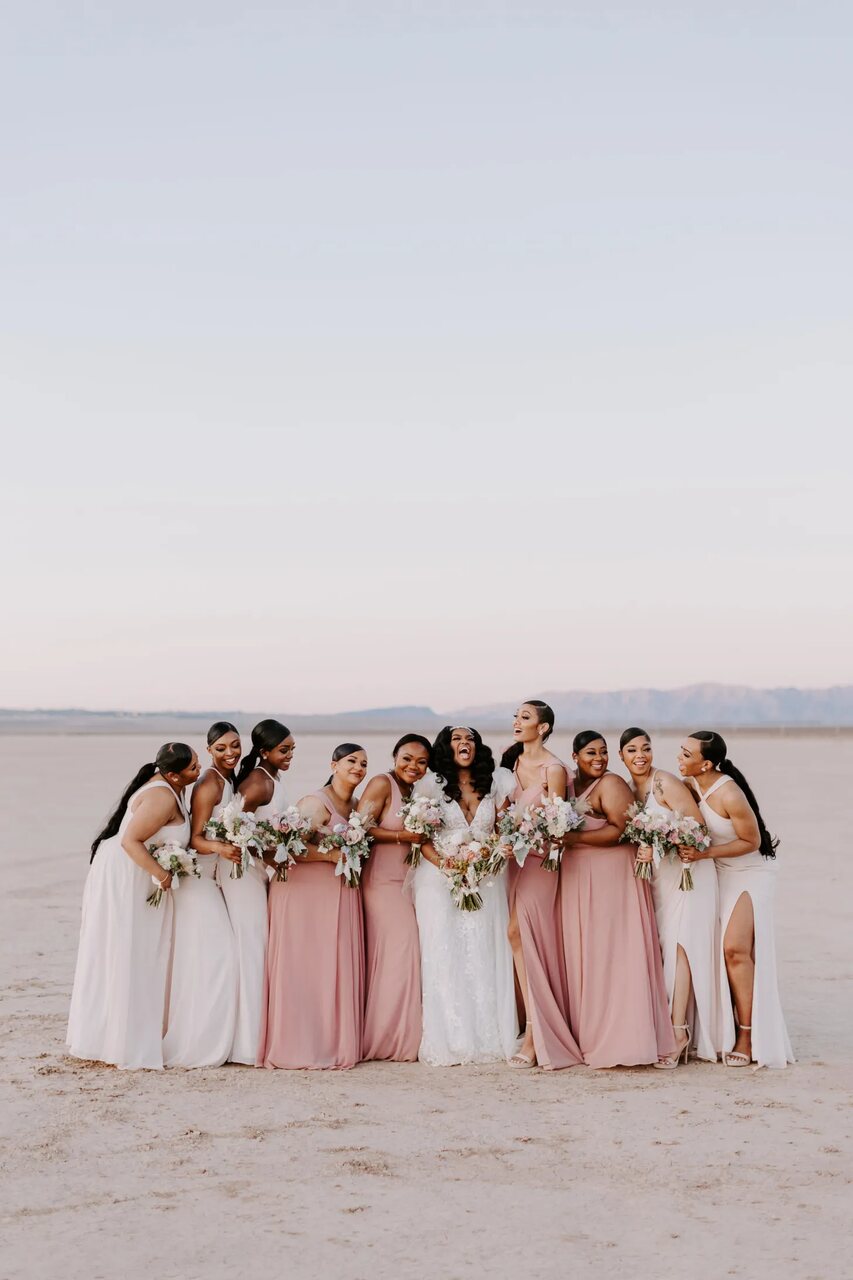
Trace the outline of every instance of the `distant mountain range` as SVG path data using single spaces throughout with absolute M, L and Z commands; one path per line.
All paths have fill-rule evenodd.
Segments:
M 672 690 L 639 689 L 604 692 L 573 691 L 547 692 L 540 696 L 555 709 L 558 727 L 573 732 L 583 728 L 620 729 L 634 723 L 646 728 L 788 728 L 853 727 L 853 684 L 816 690 L 792 688 L 759 689 L 725 684 L 699 684 Z M 0 733 L 203 733 L 215 719 L 230 719 L 244 732 L 265 716 L 276 715 L 297 733 L 402 732 L 407 730 L 434 733 L 444 724 L 472 723 L 482 729 L 507 728 L 518 703 L 503 702 L 472 706 L 439 714 L 425 706 L 397 706 L 321 715 L 293 715 L 287 712 L 251 712 L 219 709 L 207 712 L 160 711 L 156 712 L 90 711 L 82 709 L 30 710 L 0 709 Z
M 853 684 L 817 690 L 790 688 L 760 689 L 742 686 L 709 683 L 692 685 L 672 690 L 637 689 L 602 692 L 569 691 L 544 693 L 541 697 L 553 707 L 559 724 L 574 727 L 625 728 L 631 723 L 650 728 L 677 727 L 683 729 L 722 726 L 726 727 L 791 726 L 853 726 Z M 466 708 L 457 714 L 490 724 L 497 720 L 505 724 L 516 708 L 514 702 Z

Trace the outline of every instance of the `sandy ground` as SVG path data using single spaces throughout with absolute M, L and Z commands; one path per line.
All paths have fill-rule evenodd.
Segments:
M 125 1073 L 68 1059 L 63 1044 L 86 860 L 83 848 L 111 796 L 149 753 L 146 740 L 0 738 L 3 873 L 2 922 L 2 1277 L 191 1279 L 256 1275 L 367 1277 L 563 1276 L 832 1278 L 849 1275 L 853 1074 L 850 859 L 839 816 L 825 818 L 823 796 L 842 789 L 853 768 L 853 739 L 818 739 L 741 739 L 731 753 L 751 776 L 771 823 L 782 835 L 778 913 L 784 1000 L 799 1065 L 784 1072 L 738 1072 L 694 1064 L 670 1074 L 647 1070 L 540 1072 L 369 1064 L 348 1073 L 274 1073 L 234 1067 L 201 1072 Z M 327 757 L 329 742 L 300 743 L 305 789 Z M 661 737 L 657 763 L 668 765 L 675 740 Z M 381 739 L 369 748 L 381 768 L 388 744 Z

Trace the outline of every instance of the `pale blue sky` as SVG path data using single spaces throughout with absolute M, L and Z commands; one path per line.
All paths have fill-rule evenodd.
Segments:
M 442 707 L 570 687 L 669 686 L 700 680 L 819 685 L 853 680 L 851 465 L 851 12 L 841 4 L 288 5 L 159 3 L 105 7 L 35 2 L 6 17 L 0 61 L 4 194 L 0 207 L 0 389 L 7 440 L 4 596 L 17 604 L 0 638 L 0 705 L 290 708 L 296 712 L 415 701 Z

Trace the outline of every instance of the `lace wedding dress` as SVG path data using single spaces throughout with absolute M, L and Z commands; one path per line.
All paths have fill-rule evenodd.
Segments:
M 424 858 L 412 876 L 412 889 L 420 940 L 423 1000 L 423 1032 L 418 1059 L 432 1065 L 450 1065 L 505 1060 L 515 1051 L 517 1027 L 512 955 L 507 936 L 509 916 L 505 873 L 481 887 L 482 908 L 475 912 L 462 912 L 452 902 L 448 879 Z M 491 792 L 482 799 L 470 825 L 457 801 L 447 801 L 432 773 L 416 785 L 415 792 L 439 799 L 444 814 L 442 833 L 436 838 L 439 849 L 443 837 L 483 839 L 493 832 L 497 811 L 516 785 L 509 770 L 496 769 Z

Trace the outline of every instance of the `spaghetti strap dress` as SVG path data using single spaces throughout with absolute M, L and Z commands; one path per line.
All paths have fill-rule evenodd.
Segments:
M 703 860 L 690 864 L 694 888 L 688 891 L 681 890 L 682 863 L 665 856 L 654 869 L 652 890 L 663 961 L 664 979 L 671 1011 L 676 972 L 677 948 L 681 945 L 690 966 L 692 990 L 687 1013 L 687 1022 L 691 1029 L 691 1047 L 700 1059 L 716 1062 L 721 1046 L 720 1013 L 718 974 L 719 934 L 717 876 L 712 859 Z M 644 805 L 646 811 L 670 814 L 670 810 L 655 798 L 653 774 Z
M 267 995 L 257 1054 L 257 1065 L 269 1068 L 309 1069 L 350 1068 L 361 1059 L 364 1006 L 364 942 L 361 889 L 348 886 L 330 862 L 298 862 L 289 869 L 287 882 L 273 881 L 270 890 L 270 937 L 267 961 Z M 324 790 L 314 793 L 329 814 L 328 828 L 350 817 L 336 808 L 332 794 Z
M 721 1049 L 726 1054 L 733 1049 L 736 1037 L 734 1013 L 723 948 L 726 930 L 733 910 L 743 892 L 751 898 L 754 916 L 754 976 L 751 1041 L 753 1058 L 761 1067 L 782 1068 L 795 1061 L 787 1031 L 778 988 L 774 919 L 776 872 L 775 859 L 766 859 L 758 849 L 737 857 L 714 859 L 719 891 L 720 939 L 718 962 L 721 1015 Z M 715 811 L 708 803 L 710 796 L 729 779 L 725 774 L 703 795 L 697 795 L 700 811 L 712 838 L 712 846 L 727 844 L 737 839 L 733 823 Z
M 403 892 L 409 868 L 405 860 L 411 846 L 407 843 L 375 842 L 363 870 L 362 883 L 366 953 L 366 996 L 362 1054 L 364 1060 L 416 1061 L 422 1033 L 420 950 L 417 921 L 411 897 Z M 384 830 L 403 830 L 400 814 L 403 800 L 395 775 L 388 773 L 391 790 L 390 806 L 381 823 Z
M 527 1017 L 531 1024 L 537 1061 L 542 1068 L 555 1070 L 583 1064 L 583 1057 L 570 1029 L 568 984 L 565 971 L 561 913 L 559 909 L 559 875 L 542 869 L 542 857 L 531 851 L 520 868 L 513 858 L 509 865 L 507 882 L 510 914 L 516 911 L 527 982 Z M 539 779 L 526 789 L 521 786 L 517 763 L 514 772 L 516 786 L 509 800 L 520 808 L 534 807 L 543 803 L 547 782 L 547 764 L 541 766 Z
M 132 819 L 136 800 L 147 790 L 165 787 L 177 800 L 183 820 L 161 827 L 145 844 L 159 846 L 171 841 L 186 847 L 190 834 L 190 821 L 183 800 L 163 779 L 144 784 L 132 797 L 117 834 L 101 843 L 91 864 L 84 889 L 80 940 L 68 1022 L 67 1043 L 70 1055 L 130 1069 L 162 1069 L 164 1027 L 172 943 L 174 893 L 165 893 L 158 909 L 146 903 L 154 888 L 150 874 L 137 865 L 123 849 L 121 841 Z
M 232 1052 L 236 1023 L 239 986 L 236 942 L 219 884 L 218 869 L 219 858 L 215 855 L 198 855 L 199 879 L 186 878 L 173 896 L 174 938 L 166 1033 L 163 1044 L 164 1066 L 189 1068 L 219 1066 L 226 1062 Z M 233 787 L 229 780 L 222 778 L 222 794 L 218 811 L 233 797 Z
M 593 846 L 580 843 L 571 845 L 563 855 L 560 871 L 560 899 L 571 1030 L 587 1065 L 599 1068 L 648 1064 L 675 1053 L 675 1043 L 664 982 L 660 947 L 649 883 L 634 876 L 635 848 L 631 845 Z M 588 831 L 607 826 L 606 819 L 589 812 L 583 828 Z M 589 800 L 601 779 L 591 784 L 580 798 Z
M 220 857 L 218 872 L 219 880 L 235 939 L 238 964 L 238 998 L 234 1038 L 228 1057 L 229 1061 L 246 1065 L 255 1065 L 262 1016 L 268 930 L 267 907 L 268 876 L 265 866 L 258 860 L 248 867 L 241 878 L 232 878 L 233 863 Z M 269 804 L 259 807 L 255 812 L 258 817 L 268 816 L 284 807 L 282 780 L 260 767 L 273 783 L 273 795 Z

